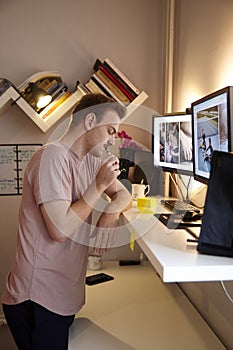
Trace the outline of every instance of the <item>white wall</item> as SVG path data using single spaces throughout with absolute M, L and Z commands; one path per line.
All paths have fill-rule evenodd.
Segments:
M 9 79 L 17 85 L 33 73 L 44 70 L 56 70 L 60 72 L 65 81 L 72 89 L 75 85 L 77 79 L 84 83 L 92 72 L 92 67 L 97 57 L 103 59 L 107 57 L 111 58 L 128 77 L 141 89 L 146 89 L 150 97 L 149 105 L 160 110 L 162 101 L 163 49 L 164 6 L 166 2 L 159 0 L 119 0 L 94 0 L 78 1 L 69 0 L 65 1 L 59 0 L 42 1 L 37 5 L 32 1 L 26 0 L 4 2 L 1 6 L 0 21 L 1 39 L 1 51 L 0 66 L 1 76 Z
M 233 85 L 233 42 L 232 38 L 233 28 L 233 22 L 232 18 L 233 8 L 233 4 L 232 0 L 176 0 L 175 52 L 174 69 L 173 94 L 173 110 L 178 111 L 183 110 L 187 107 L 194 101 L 207 94 L 229 85 Z M 227 350 L 233 350 L 233 305 L 227 298 L 219 282 L 212 283 L 182 283 L 181 287 L 200 311 L 226 345 Z M 227 282 L 226 285 L 232 297 L 233 295 L 233 282 Z
M 104 59 L 108 57 L 119 67 L 138 88 L 147 92 L 150 97 L 144 105 L 150 107 L 149 112 L 141 114 L 131 118 L 131 122 L 136 124 L 142 121 L 149 128 L 151 124 L 151 109 L 161 110 L 163 103 L 163 57 L 164 53 L 163 44 L 165 7 L 166 3 L 162 0 L 65 0 L 42 0 L 38 2 L 27 0 L 17 1 L 1 1 L 0 21 L 1 43 L 0 68 L 0 77 L 10 80 L 17 86 L 34 73 L 49 70 L 58 71 L 71 90 L 73 90 L 77 80 L 83 83 L 87 81 L 93 72 L 92 68 L 96 58 Z M 0 143 L 45 143 L 57 129 L 57 124 L 45 134 L 15 105 L 6 112 L 0 115 Z M 14 254 L 17 225 L 17 215 L 20 197 L 14 196 L 9 197 L 1 196 L 0 201 L 1 242 L 0 253 L 0 295 L 4 286 L 4 280 Z M 131 255 L 129 247 L 124 247 L 120 250 L 114 249 L 110 257 L 119 258 L 124 258 Z
M 233 85 L 233 63 L 232 59 L 233 49 L 232 33 L 233 29 L 232 12 L 233 5 L 232 0 L 198 0 L 194 1 L 188 0 L 176 0 L 175 56 L 174 65 L 173 96 L 173 110 L 183 110 L 187 107 L 194 101 L 209 93 L 229 85 Z

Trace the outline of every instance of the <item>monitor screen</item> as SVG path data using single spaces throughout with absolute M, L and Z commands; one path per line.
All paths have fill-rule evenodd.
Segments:
M 200 252 L 207 254 L 233 257 L 233 154 L 228 152 L 214 151 L 211 161 L 211 170 L 209 179 L 202 223 L 197 249 Z
M 157 167 L 160 166 L 165 171 L 174 172 L 186 175 L 193 175 L 192 150 L 192 137 L 191 114 L 179 113 L 174 114 L 170 114 L 162 116 L 153 116 L 152 148 L 153 156 L 153 165 Z
M 210 175 L 210 170 L 211 158 L 214 150 L 217 150 L 226 152 L 231 151 L 231 141 L 230 132 L 231 128 L 232 100 L 232 87 L 227 87 L 217 91 L 204 97 L 199 100 L 192 103 L 192 124 L 193 128 L 192 132 L 193 140 L 193 151 L 194 179 L 195 179 L 203 183 L 207 183 Z

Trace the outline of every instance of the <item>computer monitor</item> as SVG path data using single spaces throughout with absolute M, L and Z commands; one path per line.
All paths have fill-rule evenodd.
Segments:
M 202 223 L 197 249 L 201 253 L 216 255 L 233 257 L 233 153 L 218 151 L 214 150 L 211 162 L 211 169 L 206 198 Z
M 193 175 L 192 150 L 192 137 L 191 114 L 181 113 L 175 113 L 173 114 L 169 114 L 162 116 L 153 116 L 152 121 L 152 142 L 153 166 L 160 167 L 165 171 L 179 173 L 183 175 Z
M 220 150 L 218 151 L 228 152 L 232 150 L 231 141 L 231 129 L 233 113 L 232 107 L 233 105 L 233 87 L 226 87 L 208 95 L 196 101 L 191 104 L 192 112 L 192 123 L 193 131 L 192 129 L 193 145 L 193 165 L 194 179 L 206 184 L 209 182 L 211 158 L 214 150 Z

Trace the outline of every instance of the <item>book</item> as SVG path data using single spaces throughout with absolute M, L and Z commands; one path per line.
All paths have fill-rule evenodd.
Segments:
M 10 81 L 4 78 L 0 78 L 0 96 L 7 91 L 9 87 L 14 86 Z
M 105 61 L 103 63 L 98 59 L 97 58 L 93 68 L 96 72 L 98 69 L 102 69 L 105 73 L 105 74 L 109 76 L 109 78 L 115 82 L 118 86 L 126 95 L 129 94 L 132 98 L 136 98 L 140 93 L 140 91 L 135 87 L 134 91 L 117 73 L 117 72 L 112 69 L 109 64 Z M 125 76 L 122 72 L 122 77 L 123 75 L 125 78 Z M 126 77 L 127 80 L 128 82 L 129 80 L 127 79 Z
M 57 79 L 61 79 L 61 75 L 56 71 L 42 71 L 44 72 L 39 72 L 32 75 L 17 87 L 17 89 L 21 91 L 25 89 L 31 81 L 35 83 L 46 78 L 50 78 L 53 77 Z
M 106 87 L 110 90 L 114 97 L 121 102 L 125 104 L 129 104 L 130 103 L 130 99 L 113 83 L 103 71 L 99 69 L 93 76 L 96 78 L 99 78 L 100 83 L 104 84 L 105 90 L 106 88 Z
M 53 100 L 54 100 L 62 94 L 67 91 L 68 91 L 68 88 L 66 84 L 64 83 L 60 83 L 58 87 L 57 85 L 57 88 L 51 93 L 49 94 L 52 96 Z
M 136 96 L 137 98 L 137 95 L 135 94 L 133 94 L 126 89 L 125 88 L 119 81 L 119 80 L 116 79 L 104 66 L 100 66 L 98 72 L 97 70 L 96 75 L 99 71 L 99 70 L 103 72 L 116 86 L 120 89 L 125 96 L 127 96 L 130 101 L 133 101 Z
M 108 58 L 106 58 L 104 62 L 106 64 L 114 71 L 115 71 L 116 74 L 131 88 L 137 95 L 140 94 L 140 90 L 126 77 L 112 61 Z
M 92 86 L 93 82 L 99 89 L 100 93 L 101 93 L 109 97 L 114 98 L 107 87 L 105 89 L 105 86 L 103 84 L 99 83 L 98 78 L 97 76 L 97 79 L 96 79 L 94 75 L 93 75 L 90 80 L 89 82 L 90 82 Z
M 100 67 L 104 67 L 115 80 L 132 96 L 135 98 L 140 94 L 140 92 L 138 88 L 118 69 L 109 59 L 106 59 L 103 63 L 97 58 L 93 68 L 96 72 Z
M 79 90 L 82 94 L 83 95 L 89 94 L 90 92 L 86 86 L 85 85 L 78 82 L 78 84 L 76 86 L 77 90 Z
M 93 74 L 93 76 L 91 78 L 101 89 L 105 94 L 111 97 L 116 101 L 120 103 L 124 104 L 123 101 L 121 101 L 107 85 L 95 74 Z M 126 105 L 129 104 L 129 101 L 127 101 Z
M 56 79 L 51 79 L 53 80 L 49 80 L 48 84 L 45 85 L 44 89 L 47 94 L 51 94 L 60 86 L 62 82 L 61 81 Z
M 26 166 L 28 162 L 37 149 L 39 149 L 43 144 L 0 144 L 0 195 L 21 195 L 22 193 L 23 177 Z
M 92 78 L 85 84 L 85 87 L 92 93 L 101 93 L 107 96 L 111 96 L 110 95 L 106 93 L 103 89 L 98 86 Z
M 97 59 L 95 64 L 93 68 L 96 70 L 100 69 L 103 70 L 106 75 L 123 91 L 126 96 L 128 96 L 131 101 L 139 95 L 134 91 L 127 85 L 125 81 L 123 81 L 111 67 L 105 62 L 101 63 L 99 59 Z

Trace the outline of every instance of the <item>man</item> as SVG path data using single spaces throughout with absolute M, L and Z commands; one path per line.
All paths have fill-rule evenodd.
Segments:
M 100 159 L 105 147 L 113 144 L 115 135 L 118 131 L 120 121 L 125 115 L 125 108 L 112 100 L 100 94 L 90 94 L 83 97 L 74 109 L 68 131 L 60 140 L 46 145 L 36 152 L 30 161 L 25 172 L 22 200 L 19 212 L 19 226 L 17 244 L 16 257 L 7 279 L 6 289 L 2 299 L 5 316 L 19 350 L 67 350 L 69 327 L 72 323 L 75 315 L 85 303 L 85 280 L 90 232 L 94 239 L 94 250 L 101 253 L 108 250 L 117 227 L 120 213 L 131 203 L 131 195 L 117 179 L 119 175 L 119 163 L 117 158 L 111 155 L 102 163 Z M 91 233 L 91 214 L 104 192 L 112 201 L 106 201 L 104 209 L 94 229 Z

